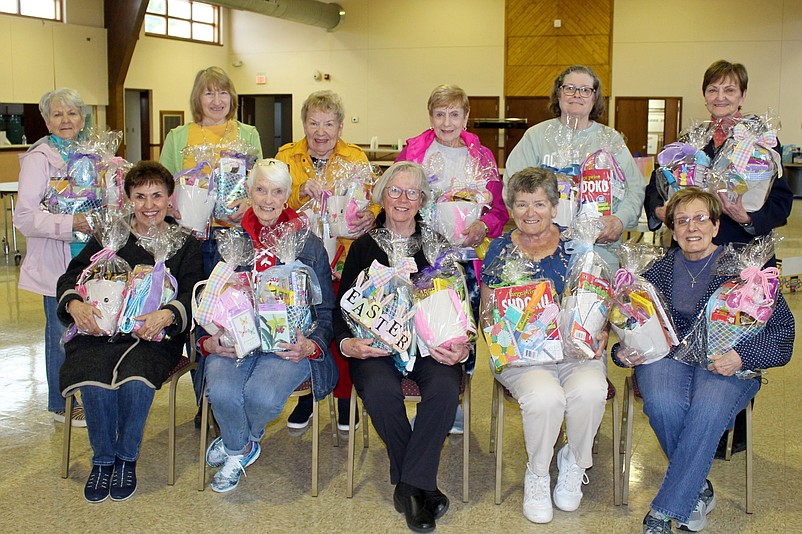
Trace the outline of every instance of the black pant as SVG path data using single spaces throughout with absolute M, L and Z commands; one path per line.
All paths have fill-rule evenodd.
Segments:
M 365 359 L 349 359 L 351 377 L 357 392 L 361 398 L 377 432 L 386 445 L 390 462 L 391 484 L 402 482 L 424 490 L 435 490 L 442 446 L 454 420 L 459 400 L 459 390 L 462 377 L 462 365 L 449 366 L 438 363 L 430 357 L 418 357 L 414 367 L 407 377 L 418 383 L 422 399 L 418 406 L 414 429 L 412 429 L 407 416 L 400 384 L 403 377 L 396 369 L 390 357 Z

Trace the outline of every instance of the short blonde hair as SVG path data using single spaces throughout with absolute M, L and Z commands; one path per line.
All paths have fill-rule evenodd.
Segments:
M 469 114 L 470 106 L 468 97 L 464 90 L 455 85 L 447 84 L 441 84 L 434 89 L 429 97 L 427 105 L 430 116 L 435 108 L 440 107 L 456 106 L 462 108 L 466 116 Z
M 301 109 L 301 113 L 302 123 L 306 123 L 307 117 L 310 111 L 318 111 L 334 113 L 336 115 L 338 123 L 342 125 L 344 121 L 345 112 L 341 97 L 336 93 L 330 90 L 322 90 L 311 93 L 304 102 Z
M 381 205 L 383 192 L 386 188 L 391 180 L 399 173 L 404 172 L 409 172 L 417 179 L 418 183 L 417 187 L 421 192 L 421 208 L 427 205 L 431 198 L 431 190 L 429 186 L 425 171 L 419 164 L 407 161 L 399 161 L 390 166 L 377 181 L 373 187 L 372 198 L 373 203 Z
M 284 202 L 288 200 L 292 190 L 292 179 L 287 164 L 279 160 L 271 158 L 257 160 L 247 176 L 247 182 L 249 190 L 252 189 L 257 178 L 262 178 L 272 184 L 282 188 L 286 191 Z
M 232 81 L 224 70 L 216 66 L 212 66 L 197 72 L 190 98 L 190 105 L 194 123 L 201 123 L 204 117 L 201 101 L 201 96 L 206 90 L 213 89 L 227 91 L 230 96 L 230 107 L 225 119 L 230 120 L 236 116 L 238 107 L 238 95 Z

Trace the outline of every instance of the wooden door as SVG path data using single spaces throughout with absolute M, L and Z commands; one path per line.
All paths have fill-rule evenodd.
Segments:
M 617 97 L 615 100 L 616 111 L 615 116 L 615 129 L 624 135 L 629 151 L 634 155 L 637 153 L 641 155 L 647 155 L 648 116 L 649 98 L 641 97 L 630 98 L 628 97 Z
M 499 118 L 499 107 L 500 97 L 496 96 L 483 97 L 469 96 L 470 114 L 470 119 L 487 118 Z M 499 130 L 495 128 L 474 128 L 472 120 L 468 120 L 467 131 L 468 131 L 478 136 L 482 145 L 491 150 L 495 158 L 499 161 Z
M 675 142 L 678 138 L 682 116 L 682 97 L 667 97 L 665 100 L 664 139 L 664 145 Z M 662 150 L 661 146 L 658 150 Z
M 550 97 L 506 97 L 506 118 L 527 118 L 527 128 L 544 121 L 553 118 L 553 114 L 548 109 Z M 526 129 L 512 128 L 505 130 L 505 137 L 504 150 L 505 156 L 503 161 L 506 161 L 506 157 L 522 137 Z

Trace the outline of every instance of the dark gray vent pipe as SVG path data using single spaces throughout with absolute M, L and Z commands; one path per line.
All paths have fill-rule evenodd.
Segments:
M 335 30 L 343 20 L 345 15 L 344 9 L 338 3 L 327 3 L 315 0 L 216 0 L 211 3 L 234 9 L 258 13 L 295 22 L 324 28 L 329 31 Z

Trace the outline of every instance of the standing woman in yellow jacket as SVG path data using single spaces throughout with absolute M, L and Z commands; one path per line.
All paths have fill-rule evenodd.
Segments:
M 347 143 L 341 139 L 345 114 L 341 97 L 329 89 L 311 93 L 302 105 L 301 116 L 305 135 L 303 140 L 283 145 L 275 158 L 288 164 L 292 180 L 292 190 L 288 203 L 290 207 L 296 210 L 311 199 L 320 201 L 328 175 L 337 168 L 337 162 L 368 162 L 368 158 L 362 149 L 354 144 Z M 332 351 L 335 355 L 340 378 L 333 394 L 338 400 L 338 428 L 342 431 L 347 431 L 351 384 L 347 363 L 339 353 L 337 345 L 332 343 Z M 288 428 L 299 430 L 307 428 L 312 414 L 312 395 L 299 399 L 298 405 L 288 419 Z M 378 208 L 374 207 L 375 212 L 368 208 L 359 212 L 356 225 L 350 227 L 357 238 L 372 228 Z M 340 239 L 345 250 L 342 259 L 353 241 Z M 339 283 L 335 280 L 335 293 Z

